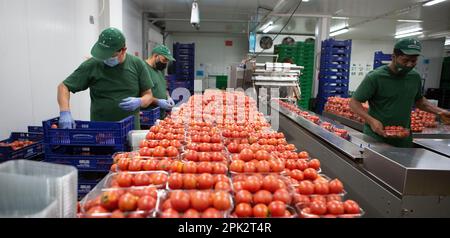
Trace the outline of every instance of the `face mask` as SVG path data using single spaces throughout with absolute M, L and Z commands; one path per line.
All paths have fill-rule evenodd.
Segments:
M 166 69 L 167 65 L 167 63 L 163 63 L 158 60 L 159 61 L 156 61 L 155 65 L 155 69 L 160 70 L 158 71 L 162 71 Z
M 401 75 L 405 75 L 409 73 L 414 67 L 410 67 L 402 65 L 398 63 L 396 63 L 397 74 Z
M 120 62 L 119 61 L 119 57 L 117 56 L 115 57 L 113 57 L 106 60 L 104 60 L 104 64 L 108 65 L 109 67 L 113 67 L 117 66 Z

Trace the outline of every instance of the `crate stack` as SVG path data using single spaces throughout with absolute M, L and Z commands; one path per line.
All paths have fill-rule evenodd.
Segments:
M 146 128 L 145 129 L 149 128 L 155 124 L 158 119 L 160 119 L 160 110 L 162 110 L 158 107 L 140 111 L 140 121 L 141 127 L 142 129 Z
M 376 69 L 381 66 L 386 65 L 390 62 L 391 62 L 392 58 L 392 54 L 385 54 L 381 51 L 376 51 L 374 54 L 374 60 L 373 69 Z
M 103 122 L 75 121 L 76 125 L 74 129 L 61 129 L 57 128 L 59 118 L 54 118 L 49 120 L 43 121 L 44 135 L 44 140 L 45 162 L 69 165 L 75 166 L 78 170 L 78 195 L 79 199 L 85 195 L 108 173 L 113 161 L 112 157 L 116 152 L 128 151 L 127 140 L 128 132 L 134 129 L 134 116 L 130 116 L 118 122 Z
M 314 49 L 315 45 L 314 42 L 298 42 L 294 45 L 283 45 L 283 44 L 275 46 L 275 54 L 278 54 L 278 62 L 286 62 L 295 64 L 304 67 L 302 74 L 299 81 L 300 85 L 301 93 L 301 98 L 298 102 L 298 104 L 301 108 L 309 110 L 310 108 L 309 102 L 312 97 L 312 92 L 314 69 Z
M 299 58 L 296 64 L 304 67 L 302 74 L 300 78 L 301 98 L 298 102 L 298 106 L 306 110 L 310 110 L 310 101 L 312 97 L 313 84 L 314 72 L 314 62 L 315 46 L 314 42 L 297 42 L 298 58 Z
M 178 43 L 178 42 L 173 44 L 173 54 L 176 61 L 174 63 L 174 76 L 170 76 L 168 79 L 168 85 L 170 93 L 178 87 L 187 88 L 192 94 L 194 90 L 195 70 L 195 43 L 187 44 Z
M 319 88 L 316 105 L 316 111 L 321 114 L 327 101 L 328 97 L 340 97 L 347 98 L 349 95 L 349 88 L 350 66 L 352 42 L 351 40 L 343 40 L 341 41 L 333 39 L 327 39 L 322 42 L 319 81 Z
M 28 132 L 12 132 L 9 138 L 4 140 L 0 140 L 0 163 L 12 160 L 28 159 L 29 160 L 41 160 L 43 153 L 43 137 L 42 128 L 33 126 L 28 126 Z

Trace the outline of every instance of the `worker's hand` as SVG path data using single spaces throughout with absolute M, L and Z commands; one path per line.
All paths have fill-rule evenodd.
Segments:
M 370 126 L 373 131 L 379 135 L 385 137 L 387 137 L 387 134 L 385 133 L 383 124 L 379 121 L 375 119 L 372 119 L 369 123 Z
M 443 123 L 443 124 L 448 125 L 450 125 L 450 111 L 444 111 L 437 114 L 440 116 L 441 120 Z
M 122 100 L 122 103 L 118 104 L 120 105 L 118 106 L 124 110 L 129 111 L 134 111 L 142 106 L 141 105 L 142 102 L 141 98 L 131 97 L 129 97 Z
M 170 106 L 174 107 L 175 106 L 175 102 L 174 101 L 170 96 L 167 100 Z
M 172 109 L 173 106 L 170 105 L 168 101 L 169 100 L 162 99 L 158 99 L 157 101 L 157 105 L 161 108 L 167 111 Z
M 75 122 L 73 119 L 70 111 L 62 111 L 60 112 L 59 123 L 59 128 L 62 129 L 74 129 L 75 127 Z

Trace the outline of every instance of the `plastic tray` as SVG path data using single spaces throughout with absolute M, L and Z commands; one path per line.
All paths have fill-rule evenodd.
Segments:
M 134 116 L 130 116 L 118 122 L 101 122 L 79 121 L 75 121 L 76 125 L 76 129 L 53 129 L 50 127 L 54 124 L 58 125 L 59 118 L 54 118 L 49 120 L 43 121 L 44 133 L 45 137 L 44 142 L 48 144 L 57 145 L 92 145 L 96 146 L 115 145 L 126 145 L 128 132 L 134 129 Z

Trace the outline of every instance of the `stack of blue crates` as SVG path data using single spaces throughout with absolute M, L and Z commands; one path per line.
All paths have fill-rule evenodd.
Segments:
M 373 69 L 377 69 L 379 67 L 384 65 L 392 60 L 392 54 L 385 54 L 381 51 L 376 51 L 374 54 L 374 60 Z
M 317 97 L 316 110 L 318 113 L 322 113 L 324 107 L 328 97 L 338 96 L 339 97 L 348 97 L 349 86 L 350 68 L 352 41 L 350 40 L 343 40 L 341 41 L 333 39 L 328 39 L 322 42 L 322 43 L 319 79 L 319 89 Z
M 140 121 L 141 127 L 149 127 L 153 126 L 160 117 L 160 108 L 158 107 L 156 107 L 151 109 L 145 110 L 141 110 L 140 115 Z
M 96 183 L 108 173 L 113 162 L 112 156 L 117 152 L 128 151 L 127 140 L 128 132 L 134 129 L 134 115 L 117 122 L 103 122 L 75 121 L 77 127 L 73 129 L 62 129 L 54 128 L 58 123 L 59 118 L 54 118 L 49 120 L 43 121 L 44 137 L 45 162 L 69 165 L 76 167 L 79 172 L 78 194 L 79 198 L 83 197 L 94 187 Z M 85 179 L 90 177 L 90 180 Z
M 40 127 L 28 126 L 28 132 L 12 132 L 9 138 L 4 140 L 0 140 L 0 163 L 10 160 L 26 159 L 33 160 L 38 160 L 42 157 L 43 151 L 43 135 L 42 131 Z M 9 144 L 16 141 L 32 141 L 33 144 L 17 149 L 5 144 Z
M 180 86 L 184 87 L 193 92 L 194 81 L 195 77 L 195 43 L 187 44 L 183 44 L 178 42 L 173 44 L 173 52 L 175 60 L 174 64 L 175 72 L 175 81 L 169 81 L 169 89 L 170 93 L 176 88 Z M 177 83 L 176 81 L 184 81 L 184 83 Z

